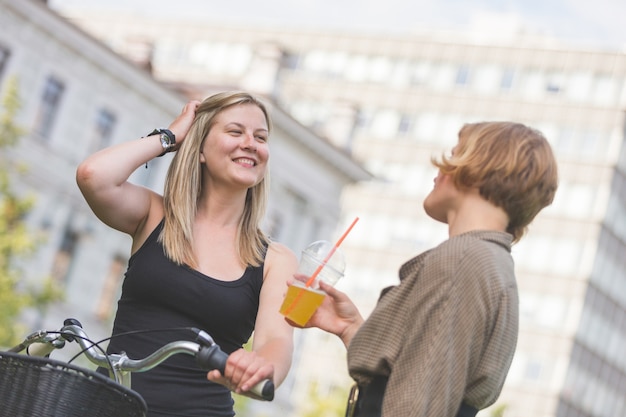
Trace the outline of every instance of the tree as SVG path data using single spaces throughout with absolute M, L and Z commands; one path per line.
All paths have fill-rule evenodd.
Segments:
M 2 106 L 0 110 L 0 346 L 11 346 L 24 336 L 24 331 L 17 323 L 19 316 L 23 309 L 30 307 L 42 308 L 49 303 L 60 298 L 61 294 L 50 279 L 44 279 L 39 289 L 27 286 L 17 262 L 32 256 L 42 240 L 29 230 L 24 219 L 31 209 L 35 201 L 33 196 L 22 197 L 14 190 L 11 183 L 11 174 L 23 172 L 25 168 L 10 160 L 7 149 L 16 145 L 25 131 L 14 122 L 20 107 L 17 80 L 13 78 L 6 83 L 7 90 L 2 99 Z

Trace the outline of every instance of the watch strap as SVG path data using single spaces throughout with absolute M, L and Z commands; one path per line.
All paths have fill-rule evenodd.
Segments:
M 160 136 L 161 144 L 163 148 L 163 153 L 159 155 L 159 157 L 164 155 L 169 152 L 172 151 L 176 143 L 176 139 L 174 134 L 169 129 L 157 128 L 148 134 L 148 136 L 151 136 L 159 134 Z

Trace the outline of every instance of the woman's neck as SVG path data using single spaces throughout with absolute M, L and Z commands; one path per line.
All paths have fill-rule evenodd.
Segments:
M 479 195 L 478 190 L 471 190 L 463 195 L 464 196 L 457 207 L 448 213 L 448 228 L 450 237 L 475 230 L 488 230 L 505 232 L 509 223 L 509 218 L 504 209 L 496 206 Z
M 217 189 L 208 193 L 204 194 L 198 203 L 198 208 L 196 214 L 196 218 L 212 223 L 212 224 L 225 226 L 238 224 L 243 213 L 245 202 L 245 193 L 219 192 Z

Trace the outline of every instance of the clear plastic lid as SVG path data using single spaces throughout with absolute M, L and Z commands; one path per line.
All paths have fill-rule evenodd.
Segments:
M 325 260 L 332 251 L 334 246 L 330 241 L 320 240 L 312 243 L 302 252 L 318 260 Z M 325 267 L 329 267 L 342 274 L 345 272 L 346 264 L 344 255 L 338 247 L 328 259 Z

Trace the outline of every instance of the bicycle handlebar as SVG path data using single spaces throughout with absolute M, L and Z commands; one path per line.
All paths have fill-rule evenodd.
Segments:
M 94 343 L 90 341 L 78 320 L 72 319 L 66 319 L 60 331 L 52 333 L 41 330 L 30 335 L 21 343 L 9 351 L 17 353 L 27 348 L 34 343 L 44 344 L 44 348 L 37 352 L 37 356 L 46 356 L 55 349 L 62 348 L 66 341 L 76 341 L 81 347 L 86 356 L 92 363 L 110 370 L 117 382 L 124 383 L 124 374 L 131 372 L 143 372 L 152 369 L 173 355 L 181 353 L 195 356 L 199 368 L 206 371 L 216 369 L 224 374 L 228 355 L 213 340 L 209 334 L 201 330 L 195 329 L 198 343 L 189 341 L 177 341 L 171 342 L 142 359 L 131 359 L 125 354 L 106 354 Z M 274 397 L 274 385 L 271 380 L 267 379 L 258 383 L 249 391 L 256 399 L 272 401 Z

